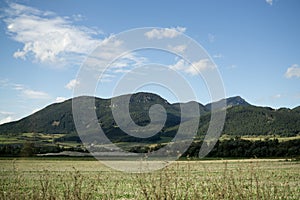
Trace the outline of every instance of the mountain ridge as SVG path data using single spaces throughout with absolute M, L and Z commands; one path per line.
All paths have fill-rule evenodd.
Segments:
M 30 117 L 33 115 L 40 113 L 42 110 L 50 108 L 54 106 L 58 106 L 62 104 L 63 103 L 67 103 L 72 102 L 73 99 L 84 98 L 95 98 L 95 100 L 98 100 L 109 101 L 112 99 L 125 97 L 129 95 L 139 95 L 137 96 L 148 94 L 154 95 L 163 99 L 163 98 L 158 95 L 153 93 L 144 92 L 141 92 L 137 93 L 120 95 L 115 97 L 109 98 L 103 98 L 91 96 L 86 96 L 86 95 L 70 98 L 64 101 L 60 102 L 56 102 L 46 106 L 43 108 L 29 115 L 18 120 L 0 124 L 0 127 L 7 124 L 13 124 L 17 122 L 19 122 L 25 119 L 26 118 Z M 180 104 L 188 104 L 195 103 L 199 105 L 200 109 L 200 113 L 204 114 L 210 111 L 210 108 L 213 103 L 217 103 L 225 100 L 230 99 L 230 102 L 232 102 L 232 99 L 237 98 L 242 98 L 239 96 L 233 96 L 235 97 L 231 97 L 214 102 L 205 104 L 205 105 L 199 102 L 195 101 L 182 102 L 170 103 L 166 100 L 164 99 L 168 104 L 176 106 L 179 110 Z
M 198 102 L 194 101 L 183 103 L 170 103 L 165 99 L 156 94 L 143 92 L 138 93 L 123 95 L 112 98 L 116 104 L 122 104 L 125 98 L 131 95 L 130 104 L 130 113 L 134 122 L 140 126 L 144 126 L 150 123 L 149 112 L 149 108 L 155 104 L 160 104 L 167 110 L 167 118 L 166 123 L 161 132 L 149 140 L 159 140 L 164 137 L 172 137 L 175 135 L 181 120 L 180 109 L 180 105 L 198 104 L 200 113 L 200 121 L 198 135 L 205 135 L 210 119 L 210 115 L 212 104 L 218 111 L 226 100 L 227 104 L 226 109 L 227 114 L 223 133 L 231 135 L 266 135 L 270 134 L 289 135 L 295 135 L 300 134 L 300 106 L 290 109 L 283 108 L 277 109 L 256 106 L 249 104 L 246 100 L 239 96 L 231 97 L 204 105 Z M 65 134 L 76 135 L 76 130 L 73 119 L 72 108 L 72 98 L 62 102 L 49 105 L 42 109 L 20 120 L 0 125 L 0 134 L 12 134 L 17 135 L 22 133 L 31 132 L 38 133 L 57 134 L 61 133 Z M 98 122 L 106 133 L 114 140 L 119 141 L 135 140 L 128 136 L 117 127 L 111 112 L 111 99 L 106 99 L 89 96 L 74 97 L 79 100 L 92 97 L 95 101 L 95 110 L 98 118 Z M 187 116 L 187 118 L 193 118 L 199 116 Z

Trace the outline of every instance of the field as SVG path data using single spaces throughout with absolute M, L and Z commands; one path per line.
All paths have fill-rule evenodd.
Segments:
M 0 199 L 300 199 L 300 162 L 281 160 L 233 160 L 179 161 L 175 162 L 161 170 L 150 173 L 127 173 L 115 171 L 95 160 L 63 159 L 54 159 L 31 158 L 29 159 L 0 159 Z M 125 164 L 130 161 L 121 161 L 120 164 Z

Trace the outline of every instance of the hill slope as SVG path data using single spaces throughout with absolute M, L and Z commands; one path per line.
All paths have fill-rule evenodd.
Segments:
M 275 134 L 285 136 L 292 136 L 300 134 L 300 116 L 299 107 L 292 109 L 281 109 L 275 110 L 270 108 L 253 106 L 240 97 L 232 97 L 227 99 L 227 115 L 223 133 L 240 136 L 245 135 L 271 135 Z M 33 132 L 38 133 L 76 135 L 76 129 L 73 121 L 72 108 L 72 98 L 64 102 L 53 104 L 33 114 L 18 121 L 0 125 L 0 135 L 15 135 Z M 161 140 L 163 136 L 172 138 L 176 132 L 181 120 L 179 103 L 173 104 L 168 103 L 166 100 L 155 94 L 147 93 L 138 93 L 131 96 L 130 103 L 130 114 L 135 123 L 141 126 L 147 125 L 150 121 L 148 112 L 150 107 L 155 104 L 159 104 L 163 106 L 167 113 L 167 120 L 162 131 L 155 136 L 147 139 L 142 139 L 142 141 L 154 141 Z M 101 126 L 109 138 L 115 141 L 135 141 L 136 139 L 126 134 L 117 127 L 111 112 L 111 99 L 105 99 L 95 98 L 95 110 L 98 118 L 98 122 Z M 193 104 L 198 104 L 201 115 L 200 120 L 199 135 L 205 135 L 210 119 L 210 109 L 212 104 L 203 105 L 196 102 L 189 102 L 184 105 Z M 115 102 L 122 104 L 126 95 L 113 98 Z M 94 97 L 76 97 L 81 100 Z M 216 108 L 223 109 L 218 107 L 219 103 L 215 102 Z M 185 116 L 188 119 L 198 116 Z

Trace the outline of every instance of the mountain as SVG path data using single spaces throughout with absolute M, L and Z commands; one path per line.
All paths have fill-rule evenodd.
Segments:
M 99 123 L 107 136 L 112 140 L 116 142 L 124 142 L 133 141 L 144 142 L 165 140 L 167 138 L 172 138 L 176 133 L 181 121 L 180 107 L 185 105 L 187 109 L 191 109 L 193 105 L 199 106 L 201 116 L 198 133 L 200 136 L 205 134 L 207 130 L 211 116 L 210 111 L 213 104 L 218 109 L 223 109 L 224 101 L 227 101 L 227 114 L 223 132 L 224 134 L 241 136 L 242 135 L 273 135 L 292 136 L 300 134 L 300 106 L 293 109 L 278 109 L 276 110 L 271 108 L 254 106 L 248 103 L 242 98 L 238 96 L 225 99 L 210 104 L 204 105 L 194 101 L 185 103 L 179 103 L 171 104 L 160 96 L 150 93 L 136 93 L 131 96 L 130 101 L 130 114 L 134 122 L 140 126 L 144 126 L 150 123 L 149 113 L 149 109 L 152 105 L 159 104 L 165 108 L 167 115 L 167 119 L 163 128 L 157 135 L 144 139 L 138 139 L 128 135 L 119 128 L 114 120 L 110 107 L 117 107 L 124 104 L 125 100 L 129 98 L 129 94 L 113 98 L 114 105 L 111 105 L 111 99 L 107 99 L 95 98 L 95 110 Z M 0 135 L 13 136 L 21 135 L 24 133 L 42 133 L 58 135 L 59 134 L 64 134 L 62 140 L 76 139 L 76 130 L 73 119 L 72 110 L 72 98 L 64 102 L 52 104 L 41 110 L 21 120 L 0 125 Z M 75 99 L 83 102 L 94 97 L 83 96 L 77 97 Z M 183 116 L 183 120 L 187 121 L 199 116 L 187 114 L 187 116 Z M 88 127 L 90 122 L 86 122 L 85 126 Z
M 195 101 L 191 101 L 183 104 L 185 105 L 189 108 L 191 108 L 195 105 L 199 106 L 199 109 L 200 115 L 204 115 L 210 112 L 210 110 L 206 108 L 206 106 L 199 103 Z M 171 105 L 175 108 L 173 109 L 175 109 L 180 112 L 180 105 L 182 105 L 182 103 L 175 103 Z M 192 113 L 191 111 L 188 113 Z M 180 113 L 179 114 L 180 116 Z
M 236 106 L 244 106 L 242 107 L 250 106 L 250 104 L 244 100 L 244 99 L 239 96 L 234 96 L 236 97 L 230 97 L 226 99 L 222 99 L 222 100 L 205 105 L 205 109 L 210 111 L 213 105 L 216 110 L 218 109 L 222 109 L 225 104 L 227 109 L 228 108 Z
M 292 110 L 295 112 L 299 112 L 300 114 L 300 106 L 296 107 Z
M 67 101 L 50 105 L 43 109 L 33 114 L 18 121 L 8 123 L 0 126 L 0 135 L 11 135 L 13 136 L 20 135 L 24 133 L 35 133 L 58 134 L 65 134 L 64 140 L 74 139 L 76 135 L 76 130 L 73 119 L 72 110 L 72 99 L 67 100 Z M 147 93 L 138 93 L 132 95 L 130 99 L 130 114 L 133 120 L 137 125 L 144 126 L 150 123 L 149 112 L 150 107 L 155 104 L 159 104 L 165 108 L 167 113 L 167 118 L 163 132 L 169 127 L 173 127 L 179 124 L 181 120 L 180 111 L 180 106 L 169 104 L 166 100 L 155 94 Z M 136 140 L 135 138 L 127 135 L 121 129 L 117 127 L 111 111 L 111 107 L 120 107 L 127 99 L 130 95 L 124 95 L 110 99 L 105 99 L 95 98 L 95 107 L 94 107 L 99 123 L 106 134 L 110 139 L 116 142 L 121 141 L 131 141 Z M 86 100 L 94 99 L 94 97 L 83 96 L 81 97 L 76 97 L 75 101 L 80 101 L 84 104 Z M 154 141 L 159 140 L 162 133 L 161 131 L 158 135 L 146 139 L 142 141 Z M 164 132 L 165 135 L 172 136 L 176 133 L 174 129 L 169 132 Z M 85 126 L 90 126 L 89 121 Z M 111 105 L 112 99 L 114 104 Z
M 289 109 L 278 109 L 278 110 L 267 107 L 246 106 L 236 106 L 228 109 L 227 111 L 226 120 L 223 132 L 230 135 L 273 135 L 290 136 L 294 136 L 300 134 L 300 113 Z
M 14 134 L 34 132 L 39 133 L 68 133 L 75 132 L 75 129 L 73 121 L 72 112 L 72 100 L 70 99 L 62 103 L 57 103 L 50 105 L 43 109 L 31 115 L 20 120 L 4 124 L 0 126 L 0 134 Z

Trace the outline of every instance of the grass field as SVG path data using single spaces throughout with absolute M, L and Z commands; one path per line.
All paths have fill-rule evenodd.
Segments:
M 161 170 L 150 173 L 125 173 L 112 170 L 97 161 L 74 159 L 76 160 L 36 159 L 0 159 L 0 199 L 300 199 L 300 163 L 281 160 L 229 160 L 225 161 L 221 160 L 215 161 L 178 161 Z
M 271 140 L 278 139 L 279 142 L 283 142 L 291 140 L 295 140 L 300 139 L 300 135 L 286 137 L 277 135 L 272 136 L 268 135 L 262 135 L 258 136 L 241 136 L 241 139 L 245 140 L 254 141 L 267 140 Z M 223 134 L 220 138 L 221 142 L 223 140 L 228 140 L 233 138 L 236 136 L 232 136 L 225 134 Z

